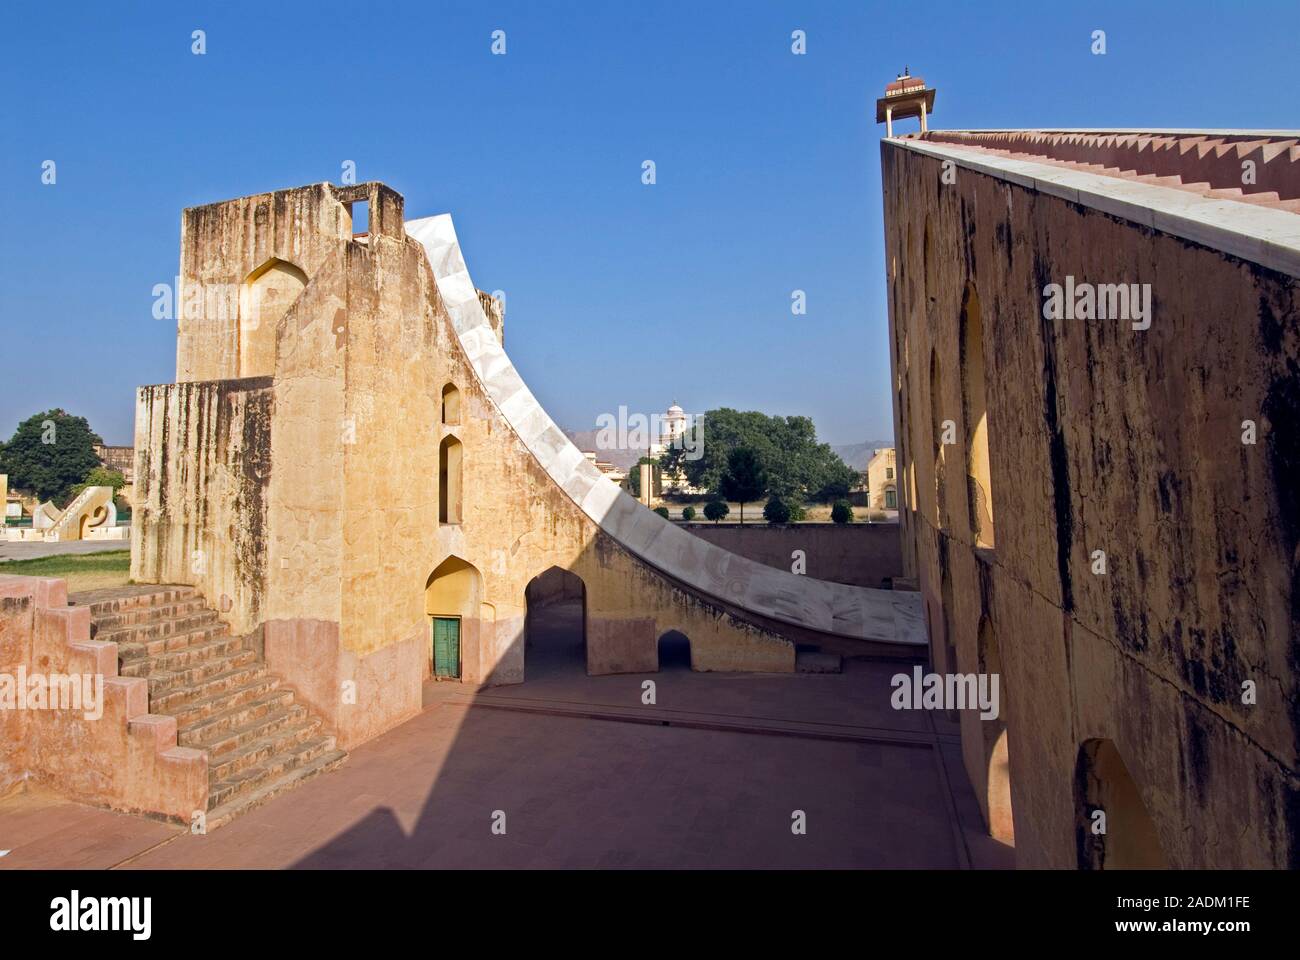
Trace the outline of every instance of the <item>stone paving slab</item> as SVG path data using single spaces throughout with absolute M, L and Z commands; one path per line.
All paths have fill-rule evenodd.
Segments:
M 41 790 L 29 790 L 0 802 L 0 850 L 10 851 L 0 858 L 0 869 L 105 869 L 181 833 L 183 829 L 174 825 L 71 802 Z

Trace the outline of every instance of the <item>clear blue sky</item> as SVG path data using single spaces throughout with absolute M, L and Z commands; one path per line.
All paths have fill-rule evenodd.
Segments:
M 5 338 L 0 373 L 0 435 L 32 412 L 58 406 L 86 416 L 109 443 L 131 443 L 135 386 L 174 380 L 175 324 L 152 319 L 152 287 L 176 274 L 181 208 L 247 194 L 339 178 L 343 161 L 356 161 L 359 180 L 381 179 L 405 195 L 408 217 L 453 212 L 477 286 L 508 293 L 507 349 L 535 392 L 561 425 L 584 430 L 605 410 L 661 411 L 675 397 L 691 412 L 721 405 L 813 416 L 824 439 L 841 444 L 892 436 L 875 97 L 906 63 L 938 89 L 934 126 L 1295 127 L 1300 3 L 1076 3 L 658 2 L 268 2 L 68 3 L 7 3 L 0 47 L 0 178 L 6 230 L 0 240 L 0 313 Z M 490 34 L 506 30 L 508 55 L 490 55 Z M 1093 29 L 1107 31 L 1107 55 L 1089 53 Z M 794 289 L 807 291 L 808 315 L 791 316 Z M 790 33 L 807 31 L 808 53 L 792 56 Z M 57 185 L 41 185 L 41 163 L 57 161 Z M 646 158 L 657 162 L 657 185 L 639 182 Z M 207 54 L 190 53 L 194 29 L 206 30 Z

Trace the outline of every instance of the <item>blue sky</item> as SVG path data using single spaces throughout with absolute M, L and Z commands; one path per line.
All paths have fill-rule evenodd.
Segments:
M 823 438 L 841 444 L 892 436 L 875 97 L 906 63 L 938 89 L 934 127 L 1296 127 L 1294 66 L 1300 44 L 1300 3 L 1090 3 L 632 2 L 63 3 L 9 4 L 0 45 L 0 195 L 8 228 L 0 238 L 1 436 L 30 414 L 56 405 L 86 416 L 109 443 L 131 443 L 135 386 L 174 380 L 175 324 L 153 319 L 151 290 L 176 274 L 182 207 L 340 177 L 343 161 L 355 160 L 359 180 L 380 179 L 404 194 L 409 218 L 452 211 L 477 286 L 507 292 L 507 350 L 547 409 L 564 426 L 585 430 L 606 410 L 660 411 L 675 398 L 692 413 L 721 405 L 814 417 Z M 1107 31 L 1107 55 L 1090 54 L 1092 30 Z M 794 29 L 807 31 L 807 55 L 789 52 Z M 491 33 L 506 30 L 507 55 L 491 55 Z M 56 160 L 57 184 L 41 185 L 41 163 Z M 207 54 L 190 53 L 194 29 L 206 31 Z M 807 293 L 806 316 L 789 311 L 796 288 Z M 657 164 L 657 184 L 640 183 L 645 159 Z

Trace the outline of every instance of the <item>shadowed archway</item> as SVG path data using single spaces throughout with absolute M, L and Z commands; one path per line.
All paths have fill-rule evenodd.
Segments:
M 677 630 L 668 630 L 658 638 L 658 668 L 660 672 L 672 670 L 692 670 L 692 658 L 690 640 L 685 634 Z
M 558 673 L 574 671 L 586 672 L 586 587 L 580 576 L 559 567 L 551 567 L 531 580 L 525 591 L 527 611 L 525 625 L 525 680 L 536 679 Z

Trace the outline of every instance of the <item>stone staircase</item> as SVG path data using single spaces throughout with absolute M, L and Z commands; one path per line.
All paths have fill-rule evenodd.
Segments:
M 77 597 L 90 608 L 92 640 L 117 643 L 120 676 L 147 679 L 149 690 L 149 712 L 176 718 L 178 745 L 207 752 L 209 783 L 206 825 L 209 830 L 309 778 L 338 766 L 346 757 L 319 717 L 312 714 L 267 666 L 245 637 L 235 637 L 193 587 L 170 586 L 103 591 Z
M 1111 177 L 1186 191 L 1214 200 L 1229 200 L 1300 214 L 1300 138 L 1242 135 L 1157 134 L 1047 131 L 930 131 L 921 138 L 1011 159 L 1022 159 Z M 1255 176 L 1251 184 L 1243 184 L 1243 162 L 1249 160 L 1255 164 Z

